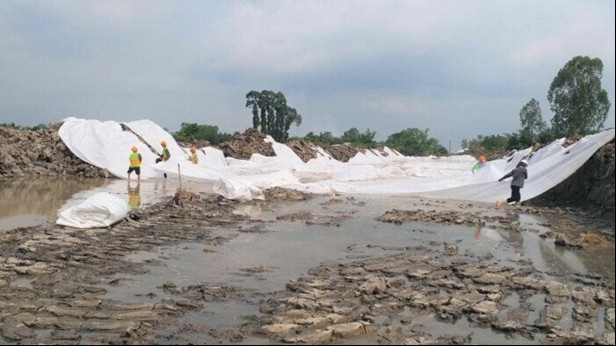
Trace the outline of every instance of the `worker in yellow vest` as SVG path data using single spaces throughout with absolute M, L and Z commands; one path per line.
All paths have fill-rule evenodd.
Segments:
M 135 172 L 137 176 L 137 181 L 139 185 L 140 181 L 140 168 L 142 160 L 142 157 L 140 153 L 138 153 L 138 147 L 134 146 L 131 148 L 132 152 L 129 156 L 129 168 L 127 172 L 128 176 L 128 180 L 130 183 L 131 173 L 131 172 Z
M 196 148 L 194 146 L 190 148 L 190 151 L 191 153 L 189 157 L 189 161 L 190 161 L 194 164 L 198 164 L 199 160 L 196 152 Z
M 163 162 L 168 161 L 170 157 L 170 152 L 168 148 L 167 147 L 167 142 L 163 140 L 162 142 L 161 140 L 162 151 L 158 158 L 157 158 L 155 162 L 158 163 L 162 161 Z M 166 177 L 167 179 L 167 173 L 163 173 L 165 179 Z
M 156 163 L 169 160 L 170 156 L 170 152 L 168 148 L 167 147 L 167 142 L 163 140 L 162 142 L 161 140 L 162 151 L 158 158 L 156 159 Z

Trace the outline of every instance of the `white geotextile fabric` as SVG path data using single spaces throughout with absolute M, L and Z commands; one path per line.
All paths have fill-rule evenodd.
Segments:
M 76 205 L 68 207 L 62 211 L 58 212 L 56 224 L 76 228 L 98 228 L 110 226 L 123 219 L 128 214 L 129 210 L 127 202 L 122 198 L 106 192 L 98 192 L 88 197 Z
M 107 169 L 115 176 L 126 179 L 130 149 L 135 144 L 144 157 L 141 179 L 160 179 L 165 172 L 171 179 L 179 177 L 194 181 L 213 182 L 215 192 L 227 198 L 240 200 L 263 199 L 262 189 L 279 186 L 313 193 L 368 194 L 403 194 L 473 201 L 492 202 L 510 197 L 510 179 L 498 182 L 499 178 L 513 169 L 522 158 L 529 159 L 528 172 L 529 176 L 521 193 L 523 201 L 537 196 L 557 185 L 576 171 L 601 147 L 614 138 L 614 128 L 585 137 L 569 147 L 563 147 L 564 139 L 560 139 L 533 153 L 531 148 L 513 152 L 503 158 L 490 161 L 476 174 L 472 174 L 471 169 L 477 159 L 468 155 L 454 155 L 446 157 L 408 157 L 388 148 L 384 149 L 386 156 L 374 150 L 358 154 L 346 163 L 335 160 L 321 148 L 316 148 L 318 157 L 305 163 L 286 145 L 275 142 L 270 136 L 265 140 L 272 143 L 276 156 L 270 157 L 254 154 L 249 161 L 225 157 L 221 151 L 212 147 L 198 148 L 199 162 L 197 166 L 188 161 L 188 150 L 178 145 L 170 134 L 148 119 L 123 123 L 142 138 L 157 151 L 161 150 L 160 141 L 165 139 L 171 152 L 171 159 L 167 162 L 155 164 L 156 155 L 134 134 L 121 130 L 120 123 L 110 121 L 104 122 L 94 120 L 67 118 L 58 133 L 69 149 L 85 162 Z

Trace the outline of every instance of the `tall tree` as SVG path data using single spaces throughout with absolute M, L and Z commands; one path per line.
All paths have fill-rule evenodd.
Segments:
M 521 137 L 523 138 L 531 144 L 537 139 L 539 133 L 540 133 L 545 129 L 546 125 L 542 118 L 542 113 L 538 101 L 533 98 L 524 106 L 523 106 L 519 114 L 520 118 L 521 128 Z
M 606 91 L 601 86 L 601 81 L 603 66 L 602 61 L 598 58 L 591 59 L 587 56 L 577 56 L 572 59 L 560 70 L 549 88 L 548 99 L 551 105 L 551 109 L 555 114 L 551 121 L 554 132 L 560 136 L 586 135 L 602 129 L 611 105 Z
M 283 143 L 287 141 L 288 137 L 288 132 L 292 124 L 300 125 L 302 120 L 301 115 L 297 113 L 296 109 L 288 106 L 286 98 L 282 92 L 275 93 L 269 90 L 264 90 L 260 92 L 252 90 L 246 96 L 246 107 L 252 108 L 253 120 L 253 127 L 263 133 L 269 134 L 277 141 Z

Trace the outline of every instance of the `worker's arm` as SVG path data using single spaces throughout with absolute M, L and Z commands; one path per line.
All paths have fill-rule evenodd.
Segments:
M 507 178 L 512 176 L 513 175 L 513 171 L 510 172 L 502 177 L 498 180 L 499 182 Z

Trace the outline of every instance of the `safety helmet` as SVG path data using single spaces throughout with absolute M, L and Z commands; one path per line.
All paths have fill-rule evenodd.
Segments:
M 196 149 L 194 146 L 190 148 L 190 151 L 194 153 L 196 150 Z
M 526 166 L 528 166 L 528 161 L 524 159 L 519 162 L 523 164 Z
M 482 155 L 480 156 L 479 157 L 479 161 L 483 163 L 487 162 L 486 161 L 486 157 Z
M 163 140 L 161 143 L 161 144 L 164 148 L 167 144 L 167 142 Z
M 137 152 L 138 150 L 139 149 L 135 146 L 134 146 L 130 149 L 134 152 Z

